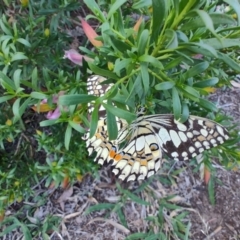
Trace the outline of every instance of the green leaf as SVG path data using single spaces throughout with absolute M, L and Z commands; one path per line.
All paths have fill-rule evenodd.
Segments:
M 109 138 L 109 140 L 113 140 L 117 138 L 118 134 L 118 130 L 115 116 L 109 111 L 107 109 L 107 127 Z
M 172 89 L 172 94 L 173 108 L 174 118 L 178 120 L 179 118 L 180 120 L 181 112 L 181 107 L 182 109 L 181 104 L 180 98 L 178 92 L 178 91 L 174 86 Z
M 235 11 L 238 17 L 237 16 L 238 21 L 238 25 L 240 25 L 240 5 L 238 1 L 236 0 L 222 0 L 231 6 Z
M 30 96 L 35 99 L 40 99 L 40 100 L 48 98 L 47 97 L 47 95 L 40 92 L 31 92 Z
M 82 103 L 87 103 L 89 102 L 97 99 L 97 97 L 95 96 L 84 94 L 75 94 L 73 95 L 64 95 L 59 97 L 59 104 L 62 105 L 68 106 L 69 105 L 76 105 Z
M 136 119 L 136 115 L 127 111 L 120 109 L 104 103 L 101 104 L 104 106 L 105 110 L 106 109 L 112 113 L 114 115 L 120 118 L 126 119 L 129 122 L 131 122 Z
M 211 46 L 204 43 L 205 42 L 199 42 L 201 43 L 196 43 L 182 44 L 180 45 L 185 45 L 185 47 L 194 52 L 198 54 L 202 54 L 203 56 L 218 57 L 217 52 L 214 48 L 214 47 Z M 197 46 L 198 47 L 190 46 L 193 45 Z
M 225 24 L 236 25 L 236 21 L 230 16 L 226 14 L 220 13 L 211 13 L 213 14 L 209 14 L 209 15 L 211 18 L 214 25 L 217 26 L 222 24 L 227 25 Z M 181 26 L 181 30 L 188 30 L 195 29 L 203 27 L 205 27 L 205 23 L 202 20 L 202 18 L 198 17 L 194 19 L 192 19 L 186 23 Z
M 209 67 L 209 63 L 207 62 L 202 62 L 198 64 L 197 64 L 191 68 L 186 72 L 184 73 L 183 78 L 186 79 L 190 78 L 202 73 L 203 72 Z
M 64 143 L 66 149 L 69 150 L 69 146 L 72 134 L 72 128 L 70 124 L 69 125 L 68 123 L 67 128 L 65 132 Z
M 130 64 L 132 64 L 132 59 L 128 58 L 126 59 L 122 59 L 124 60 L 118 59 L 116 59 L 116 61 L 114 65 L 114 71 L 119 77 L 121 72 L 124 69 L 128 69 Z
M 230 67 L 234 70 L 238 72 L 240 72 L 240 68 L 239 63 L 236 62 L 226 54 L 225 54 L 218 52 L 218 55 L 219 59 L 220 59 L 224 62 Z
M 214 77 L 206 80 L 205 80 L 197 82 L 192 85 L 194 86 L 192 87 L 203 88 L 216 85 L 219 81 L 219 79 Z
M 210 39 L 205 39 L 201 40 L 204 41 L 202 42 L 208 45 L 213 47 L 215 49 L 220 49 L 232 47 L 239 47 L 240 45 L 239 39 L 233 39 L 225 38 L 220 40 L 222 41 L 220 41 L 216 38 L 208 38 Z
M 50 126 L 55 124 L 58 123 L 58 119 L 50 119 L 52 120 L 47 120 L 40 122 L 40 126 L 43 127 Z
M 152 56 L 144 54 L 145 55 L 143 55 L 139 57 L 139 61 L 142 62 L 150 63 L 155 67 L 161 69 L 163 69 L 164 68 L 162 64 L 159 60 Z
M 150 203 L 140 198 L 136 195 L 127 190 L 123 190 L 123 193 L 133 201 L 141 205 L 149 206 L 150 204 Z
M 203 10 L 197 9 L 192 10 L 190 13 L 192 13 L 196 12 L 200 17 L 204 23 L 206 28 L 217 38 L 218 38 L 218 36 L 216 32 L 215 31 L 212 19 L 211 18 L 208 13 Z
M 6 102 L 7 101 L 15 97 L 12 95 L 8 95 L 0 97 L 0 103 Z
M 13 75 L 13 78 L 15 85 L 17 89 L 20 88 L 21 76 L 22 69 L 21 71 L 21 69 L 17 69 L 17 71 L 16 69 Z
M 88 208 L 84 213 L 84 215 L 87 215 L 92 212 L 97 211 L 109 209 L 113 209 L 115 206 L 115 204 L 111 203 L 102 203 L 98 204 L 94 206 Z
M 38 89 L 38 72 L 37 67 L 35 67 L 32 72 L 31 79 L 32 79 L 31 83 L 32 81 L 32 87 L 36 92 Z
M 158 39 L 158 38 L 164 18 L 165 18 L 166 10 L 166 1 L 164 0 L 152 0 L 152 11 L 153 9 L 152 18 L 152 28 L 151 41 L 155 42 L 156 43 Z
M 147 95 L 149 89 L 150 83 L 149 78 L 148 67 L 147 63 L 141 63 L 140 67 L 142 80 L 143 85 L 144 89 L 144 94 Z
M 18 38 L 17 41 L 21 43 L 27 47 L 31 47 L 31 45 L 27 40 L 22 38 Z
M 111 42 L 114 48 L 120 52 L 122 54 L 124 54 L 127 50 L 131 50 L 131 46 L 122 41 L 119 41 L 121 40 L 114 38 L 116 37 L 109 37 L 111 38 Z
M 205 99 L 199 98 L 199 102 L 198 102 L 203 108 L 208 109 L 213 112 L 215 112 L 219 109 L 215 106 L 216 105 L 211 102 Z
M 172 89 L 175 85 L 175 83 L 173 82 L 163 82 L 161 83 L 160 83 L 156 85 L 155 84 L 155 89 L 158 90 L 167 90 Z
M 28 57 L 23 54 L 25 53 L 19 52 L 16 53 L 12 56 L 11 61 L 21 60 L 26 59 L 28 59 Z
M 188 104 L 184 103 L 182 105 L 182 111 L 181 120 L 180 120 L 183 124 L 189 117 L 189 109 Z
M 113 72 L 100 68 L 97 66 L 91 63 L 88 63 L 89 66 L 92 71 L 97 75 L 103 76 L 108 78 L 112 78 L 113 79 L 118 80 L 117 74 L 116 76 Z
M 208 184 L 208 192 L 209 198 L 211 205 L 215 205 L 215 189 L 214 191 L 215 187 L 215 183 L 214 178 L 215 177 L 211 176 L 209 181 Z
M 178 38 L 176 32 L 171 29 L 166 29 L 165 34 L 167 36 L 165 36 L 167 40 L 168 43 L 167 44 L 165 47 L 167 49 L 174 49 L 178 47 Z
M 148 7 L 151 5 L 152 5 L 152 0 L 140 0 L 135 2 L 134 2 L 132 6 L 133 9 L 138 9 Z
M 21 117 L 22 115 L 25 111 L 28 106 L 28 105 L 31 100 L 31 98 L 27 98 L 20 107 L 20 104 L 21 98 L 17 98 L 12 107 L 14 116 L 14 122 L 18 121 Z
M 90 10 L 94 13 L 97 18 L 103 22 L 106 22 L 106 19 L 103 12 L 100 9 L 98 4 L 93 0 L 84 0 L 84 2 Z
M 21 228 L 24 236 L 24 239 L 32 240 L 32 237 L 30 231 L 26 225 L 25 224 L 21 224 Z
M 114 13 L 128 0 L 117 0 L 119 1 L 115 1 L 109 10 L 109 11 L 107 15 L 107 20 L 109 20 Z
M 99 118 L 98 116 L 99 110 L 97 106 L 96 105 L 92 113 L 91 117 L 90 132 L 90 138 L 93 137 L 93 136 L 95 133 L 97 129 L 98 125 Z
M 185 91 L 194 96 L 199 97 L 200 97 L 200 96 L 199 92 L 192 87 L 187 85 L 183 85 L 185 86 L 182 86 Z
M 148 44 L 149 31 L 146 29 L 142 31 L 140 37 L 139 36 L 138 47 L 138 55 L 141 56 L 146 52 L 148 48 L 147 44 Z
M 85 133 L 86 131 L 80 124 L 70 120 L 69 121 L 70 126 L 76 130 L 77 131 L 81 133 Z
M 13 81 L 2 72 L 0 70 L 0 81 L 7 90 L 9 90 L 13 91 L 17 89 Z

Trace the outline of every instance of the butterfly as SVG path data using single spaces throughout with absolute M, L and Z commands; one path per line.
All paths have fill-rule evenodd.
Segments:
M 94 160 L 102 165 L 106 163 L 111 165 L 112 171 L 119 179 L 126 181 L 144 180 L 157 172 L 162 165 L 164 153 L 170 158 L 180 161 L 192 159 L 200 154 L 204 151 L 222 144 L 226 140 L 230 138 L 228 132 L 224 127 L 217 123 L 206 118 L 190 115 L 187 121 L 183 123 L 176 120 L 172 114 L 163 114 L 145 115 L 145 108 L 140 107 L 137 112 L 137 119 L 129 125 L 125 120 L 117 118 L 118 135 L 115 141 L 109 140 L 107 131 L 106 118 L 99 120 L 97 129 L 95 135 L 89 139 L 89 132 L 87 138 L 87 147 L 90 156 L 95 151 L 97 154 Z M 97 75 L 93 78 L 97 80 Z M 96 96 L 100 96 L 98 93 Z

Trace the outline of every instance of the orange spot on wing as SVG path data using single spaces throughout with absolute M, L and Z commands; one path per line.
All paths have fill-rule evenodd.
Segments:
M 112 150 L 109 152 L 109 156 L 116 161 L 118 161 L 122 159 L 122 157 L 119 153 L 118 155 L 114 150 Z

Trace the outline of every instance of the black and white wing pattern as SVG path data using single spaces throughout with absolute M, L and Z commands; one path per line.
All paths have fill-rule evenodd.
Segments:
M 86 142 L 86 146 L 88 150 L 89 156 L 94 152 L 98 152 L 94 160 L 95 161 L 102 165 L 107 163 L 111 160 L 110 153 L 114 154 L 117 152 L 118 144 L 116 141 L 110 141 L 108 136 L 106 118 L 106 111 L 101 104 L 99 108 L 99 113 L 100 119 L 98 123 L 96 131 L 93 137 L 91 139 L 89 130 L 83 138 Z M 97 75 L 94 75 L 87 79 L 87 88 L 88 94 L 90 94 L 98 97 L 102 97 L 106 92 L 110 90 L 113 84 L 103 85 L 100 84 L 108 79 Z M 128 124 L 124 119 L 116 118 L 117 126 L 119 132 L 123 128 Z M 94 107 L 92 103 L 88 103 L 88 114 L 91 115 L 93 111 Z
M 126 136 L 126 131 L 130 132 L 123 148 L 119 149 L 117 154 L 114 156 L 110 156 L 113 171 L 120 179 L 128 181 L 145 179 L 152 175 L 161 167 L 163 154 L 165 154 L 170 158 L 181 161 L 191 159 L 197 156 L 205 150 L 215 147 L 221 144 L 229 138 L 227 130 L 222 126 L 217 123 L 207 119 L 191 115 L 185 123 L 181 123 L 175 120 L 173 115 L 169 114 L 158 114 L 156 115 L 140 116 L 128 127 L 124 129 L 120 129 L 118 143 L 125 140 L 120 138 L 122 135 Z
M 106 163 L 111 165 L 113 173 L 122 180 L 126 181 L 143 180 L 153 175 L 161 167 L 164 153 L 170 158 L 181 161 L 191 159 L 199 155 L 205 150 L 215 147 L 221 144 L 229 138 L 228 132 L 224 127 L 217 123 L 208 119 L 195 116 L 190 116 L 185 123 L 181 123 L 174 119 L 172 114 L 143 115 L 145 111 L 144 107 L 139 110 L 137 119 L 128 125 L 126 121 L 122 119 L 117 119 L 118 135 L 117 140 L 110 141 L 108 137 L 107 126 L 105 117 L 106 113 L 104 108 L 100 107 L 99 111 L 103 117 L 98 121 L 98 126 L 95 135 L 89 139 L 89 131 L 86 135 L 85 139 L 87 139 L 86 144 L 90 155 L 94 152 L 98 152 L 94 160 L 102 165 Z M 88 93 L 97 96 L 101 96 L 112 87 L 110 86 L 104 88 L 98 84 L 107 79 L 98 76 L 91 76 L 88 81 Z M 93 111 L 89 109 L 89 115 Z

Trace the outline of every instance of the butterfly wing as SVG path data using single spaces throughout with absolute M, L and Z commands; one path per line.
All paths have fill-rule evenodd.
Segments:
M 142 180 L 149 177 L 155 173 L 161 166 L 162 160 L 162 151 L 156 143 L 157 139 L 153 130 L 149 122 L 143 121 L 141 125 L 137 126 L 132 129 L 127 129 L 132 133 L 130 137 L 125 144 L 123 148 L 120 149 L 118 153 L 110 154 L 112 167 L 112 170 L 117 177 L 125 181 Z M 119 133 L 120 137 L 124 136 L 126 129 L 121 129 Z M 122 140 L 117 139 L 120 143 Z
M 113 171 L 120 179 L 128 181 L 144 179 L 149 177 L 155 173 L 161 166 L 163 152 L 169 157 L 175 160 L 186 160 L 194 158 L 204 151 L 221 144 L 229 138 L 227 130 L 219 124 L 208 119 L 194 116 L 190 116 L 188 120 L 184 123 L 181 123 L 175 120 L 173 115 L 169 114 L 164 115 L 158 115 L 142 116 L 132 123 L 129 129 L 130 135 L 123 148 L 119 149 L 119 152 L 111 156 L 111 160 Z M 126 129 L 121 129 L 118 136 L 125 136 L 127 135 L 122 133 L 128 130 Z M 123 141 L 121 138 L 120 142 Z
M 185 123 L 181 123 L 175 120 L 173 115 L 154 115 L 152 116 L 145 116 L 144 119 L 150 122 L 151 125 L 158 138 L 158 144 L 161 149 L 165 152 L 167 156 L 176 160 L 186 160 L 194 158 L 205 150 L 215 147 L 221 144 L 226 140 L 230 138 L 227 131 L 224 127 L 217 123 L 208 119 L 195 116 L 190 116 Z

